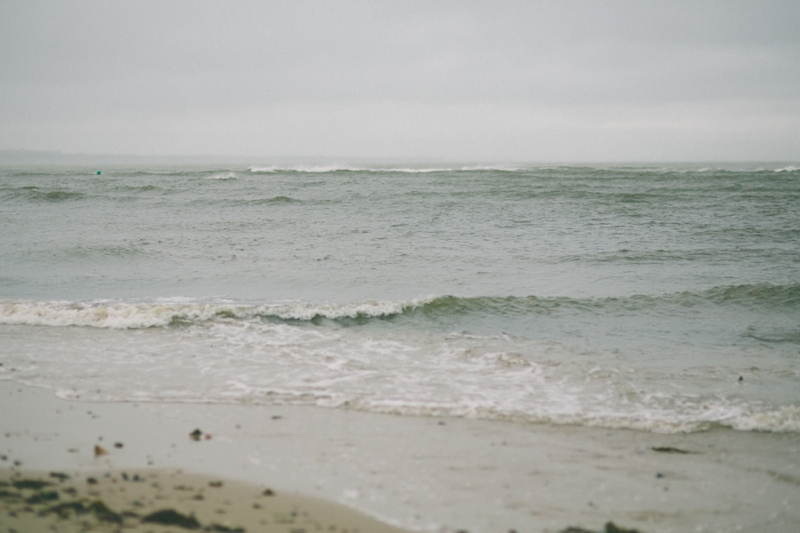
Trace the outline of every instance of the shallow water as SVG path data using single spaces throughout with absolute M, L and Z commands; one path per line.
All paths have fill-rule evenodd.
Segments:
M 208 168 L 186 167 L 108 168 L 99 176 L 86 167 L 5 168 L 0 171 L 0 378 L 49 387 L 66 397 L 105 400 L 295 403 L 412 414 L 435 414 L 636 428 L 662 432 L 701 430 L 717 424 L 744 430 L 800 431 L 800 170 L 789 166 L 683 167 L 292 167 Z

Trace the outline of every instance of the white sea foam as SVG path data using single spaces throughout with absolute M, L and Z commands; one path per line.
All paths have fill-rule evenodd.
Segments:
M 257 173 L 293 172 L 304 173 L 328 173 L 348 171 L 353 172 L 398 173 L 408 173 L 412 174 L 423 173 L 476 171 L 497 171 L 514 172 L 526 168 L 521 166 L 501 165 L 483 165 L 448 167 L 379 167 L 340 165 L 302 165 L 250 167 L 250 172 Z
M 335 319 L 384 316 L 401 313 L 406 309 L 423 305 L 433 298 L 404 301 L 369 301 L 350 303 L 313 304 L 309 303 L 280 303 L 264 305 L 236 305 L 225 303 L 192 303 L 184 299 L 162 300 L 157 303 L 117 303 L 106 300 L 89 302 L 52 301 L 48 302 L 22 301 L 0 302 L 0 324 L 48 326 L 84 326 L 115 329 L 132 329 L 168 326 L 176 322 L 203 322 L 218 318 L 251 320 L 260 317 L 274 317 L 286 320 L 308 321 L 317 317 Z
M 212 174 L 208 179 L 221 180 L 231 180 L 237 177 L 235 172 L 229 171 L 231 172 L 224 172 Z
M 361 171 L 370 170 L 366 168 L 344 165 L 290 165 L 286 166 L 272 165 L 271 166 L 259 167 L 254 166 L 249 168 L 252 173 L 272 173 L 282 171 L 287 172 L 310 173 L 328 173 L 342 171 Z
M 282 304 L 276 304 L 258 307 L 259 313 L 284 319 L 309 320 L 319 316 L 330 319 L 355 318 L 360 316 L 371 317 L 385 316 L 402 313 L 406 309 L 421 306 L 434 298 L 421 298 L 404 302 L 384 301 L 372 301 L 338 304 L 308 304 L 304 303 Z
M 362 399 L 330 401 L 326 399 L 317 401 L 317 405 L 328 407 L 343 407 L 384 414 L 439 417 L 448 416 L 560 425 L 578 425 L 614 429 L 632 429 L 664 434 L 687 433 L 706 431 L 715 427 L 727 427 L 738 430 L 779 432 L 800 432 L 800 407 L 792 405 L 766 411 L 753 411 L 731 406 L 719 406 L 712 408 L 714 414 L 695 412 L 650 412 L 643 408 L 636 412 L 617 411 L 613 406 L 601 403 L 590 408 L 581 404 L 574 412 L 555 405 L 532 406 L 526 409 L 513 406 L 493 405 L 489 402 L 468 404 L 464 402 L 434 403 L 409 400 L 384 400 L 366 401 Z
M 0 378 L 57 389 L 63 398 L 104 401 L 198 402 L 311 405 L 404 415 L 447 416 L 510 420 L 525 423 L 572 424 L 667 433 L 700 431 L 719 426 L 749 431 L 800 432 L 800 405 L 772 405 L 730 393 L 714 392 L 720 385 L 719 373 L 712 369 L 682 375 L 680 388 L 671 387 L 675 375 L 648 366 L 620 367 L 565 344 L 501 337 L 481 337 L 455 334 L 364 332 L 359 328 L 323 327 L 256 320 L 210 320 L 179 328 L 154 328 L 138 331 L 119 330 L 132 320 L 143 324 L 137 306 L 117 309 L 107 305 L 83 310 L 107 315 L 105 329 L 44 328 L 32 335 L 28 328 L 12 326 L 5 330 Z M 385 307 L 354 307 L 347 312 L 386 312 Z M 182 315 L 204 316 L 203 306 L 196 305 Z M 167 322 L 152 308 L 149 323 Z M 99 321 L 96 316 L 77 318 L 73 322 Z M 167 317 L 174 316 L 176 306 L 165 306 Z M 211 306 L 205 316 L 214 316 L 220 310 Z M 763 376 L 768 381 L 776 380 L 778 373 Z M 696 382 L 694 392 L 686 389 Z
M 741 430 L 771 431 L 780 432 L 800 432 L 800 405 L 788 405 L 776 409 L 743 413 L 729 420 L 727 425 L 736 429 Z
M 0 305 L 0 324 L 32 325 L 41 326 L 85 326 L 118 329 L 144 328 L 169 325 L 175 319 L 196 320 L 208 320 L 223 310 L 218 306 L 163 304 L 84 303 L 56 301 L 50 302 L 26 302 L 5 302 Z
M 774 172 L 778 173 L 785 172 L 795 172 L 799 170 L 800 170 L 800 167 L 793 166 L 789 165 L 789 166 L 779 168 L 774 170 Z

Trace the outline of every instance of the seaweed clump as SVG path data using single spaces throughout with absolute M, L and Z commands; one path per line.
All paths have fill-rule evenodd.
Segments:
M 606 523 L 604 529 L 600 531 L 590 530 L 579 527 L 569 527 L 561 531 L 560 533 L 643 533 L 636 529 L 629 529 L 620 527 L 610 521 Z
M 172 509 L 164 509 L 155 512 L 142 518 L 142 523 L 152 523 L 166 525 L 173 525 L 188 529 L 199 529 L 201 526 L 194 516 L 190 516 L 184 515 Z

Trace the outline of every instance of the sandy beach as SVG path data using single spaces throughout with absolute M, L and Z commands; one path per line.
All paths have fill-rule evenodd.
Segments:
M 51 531 L 61 532 L 82 531 L 138 531 L 159 532 L 201 529 L 226 533 L 244 533 L 248 531 L 283 533 L 306 531 L 399 533 L 403 530 L 388 525 L 339 505 L 308 497 L 281 493 L 247 484 L 188 474 L 173 470 L 101 471 L 96 473 L 30 472 L 3 470 L 2 475 L 3 525 L 18 532 Z
M 406 417 L 317 408 L 242 405 L 95 403 L 61 400 L 51 391 L 5 382 L 0 383 L 0 463 L 7 492 L 15 492 L 10 479 L 28 479 L 33 471 L 46 481 L 51 471 L 70 477 L 49 479 L 55 487 L 64 482 L 84 491 L 90 490 L 113 510 L 137 498 L 150 504 L 124 522 L 127 527 L 158 510 L 161 504 L 185 516 L 195 515 L 202 527 L 244 528 L 249 531 L 319 530 L 324 527 L 364 531 L 513 531 L 560 532 L 571 527 L 600 532 L 608 521 L 640 532 L 737 531 L 791 532 L 800 528 L 800 437 L 796 434 L 741 432 L 720 429 L 701 433 L 662 435 L 635 431 L 446 418 Z M 4 532 L 24 516 L 11 517 L 12 500 L 4 500 L 0 520 Z M 52 513 L 39 519 L 43 531 L 62 520 Z M 304 523 L 280 523 L 293 513 L 303 512 Z M 262 513 L 252 504 L 273 505 Z M 238 506 L 227 508 L 222 499 Z M 205 499 L 192 499 L 199 491 Z

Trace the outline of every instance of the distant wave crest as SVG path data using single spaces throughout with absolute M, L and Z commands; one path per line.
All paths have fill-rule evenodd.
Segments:
M 317 165 L 259 166 L 250 166 L 250 173 L 271 173 L 282 172 L 315 173 L 357 172 L 376 173 L 407 173 L 411 174 L 420 173 L 453 172 L 482 171 L 505 171 L 512 172 L 525 168 L 520 166 L 506 165 L 439 167 L 377 167 L 342 165 L 331 164 L 333 165 Z
M 23 199 L 34 202 L 46 202 L 50 203 L 77 200 L 84 198 L 86 196 L 83 192 L 64 190 L 43 190 L 34 186 L 25 186 L 7 189 L 3 195 L 4 199 Z
M 734 173 L 772 172 L 777 173 L 794 173 L 800 171 L 800 167 L 791 165 L 775 168 L 762 168 L 754 169 L 730 167 L 714 167 L 702 166 L 694 168 L 681 165 L 673 166 L 649 166 L 582 165 L 560 164 L 553 165 L 533 164 L 444 165 L 420 165 L 398 166 L 334 164 L 292 164 L 288 165 L 254 165 L 249 167 L 250 173 L 338 173 L 354 172 L 371 173 L 446 173 L 492 171 L 501 172 L 541 172 L 550 173 L 575 172 L 605 175 L 606 173 L 617 174 L 641 173 L 648 174 L 680 174 L 695 173 L 707 175 L 718 174 L 727 175 Z

